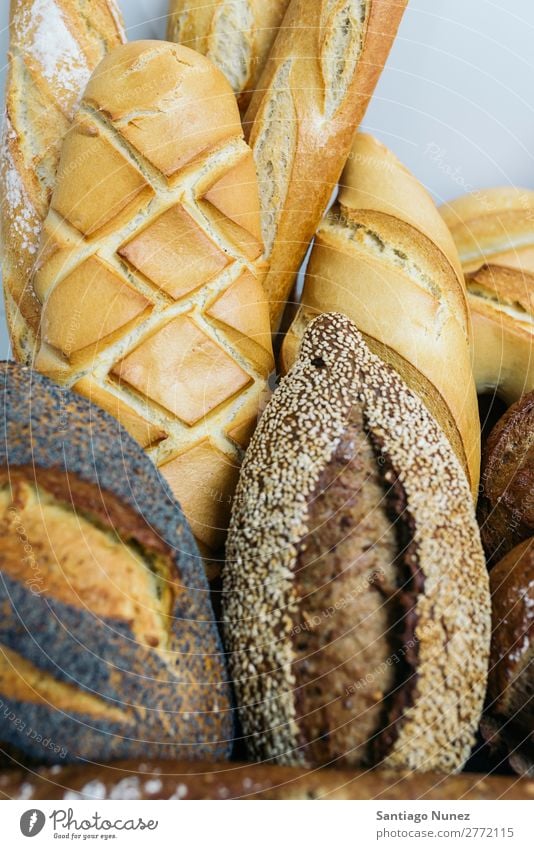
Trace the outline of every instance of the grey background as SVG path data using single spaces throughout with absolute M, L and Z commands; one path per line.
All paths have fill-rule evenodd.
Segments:
M 440 202 L 474 189 L 495 185 L 517 185 L 534 189 L 534 0 L 409 0 L 408 8 L 388 64 L 366 117 L 364 127 L 388 144 Z M 130 39 L 164 36 L 167 0 L 121 0 Z M 0 0 L 0 88 L 3 92 L 7 57 L 9 0 Z M 0 358 L 6 358 L 9 350 L 2 305 L 0 317 Z

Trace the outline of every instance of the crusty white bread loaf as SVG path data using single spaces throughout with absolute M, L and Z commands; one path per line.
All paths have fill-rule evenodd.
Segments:
M 369 345 L 397 370 L 420 397 L 443 428 L 468 475 L 473 491 L 477 489 L 480 467 L 480 428 L 471 361 L 469 318 L 462 272 L 453 241 L 428 193 L 416 179 L 385 146 L 369 135 L 358 133 L 342 178 L 339 199 L 319 228 L 309 265 L 300 309 L 283 344 L 282 364 L 286 371 L 293 361 L 304 329 L 311 318 L 319 312 L 340 311 L 349 316 L 364 335 Z
M 534 191 L 508 187 L 480 191 L 460 198 L 442 207 L 441 212 L 455 240 L 466 278 L 469 304 L 473 322 L 474 368 L 477 388 L 480 393 L 496 391 L 508 405 L 534 389 Z
M 297 361 L 268 404 L 247 451 L 233 508 L 223 580 L 224 629 L 244 738 L 253 757 L 288 764 L 346 766 L 375 765 L 449 772 L 459 770 L 469 755 L 485 698 L 490 635 L 490 601 L 487 571 L 468 483 L 459 463 L 439 426 L 397 373 L 371 352 L 353 323 L 343 315 L 329 314 L 317 317 L 307 328 Z
M 26 771 L 10 769 L 0 773 L 0 798 L 28 800 L 49 800 L 53 799 L 78 800 L 126 799 L 131 800 L 218 800 L 241 799 L 291 800 L 439 800 L 446 799 L 467 801 L 472 800 L 534 800 L 534 781 L 507 776 L 464 774 L 451 776 L 435 773 L 407 773 L 383 770 L 354 771 L 334 769 L 307 770 L 269 764 L 156 762 L 119 762 L 103 766 L 96 764 L 72 767 Z
M 126 39 L 115 0 L 11 0 L 10 46 L 6 96 L 6 112 L 0 160 L 0 201 L 1 209 L 0 236 L 2 244 L 2 270 L 7 320 L 14 357 L 28 363 L 34 355 L 39 317 L 39 306 L 32 294 L 29 282 L 40 240 L 42 223 L 47 213 L 54 184 L 61 145 L 90 74 L 108 50 Z
M 277 329 L 296 275 L 349 155 L 351 143 L 385 63 L 407 0 L 347 0 L 343 2 L 292 0 L 245 118 L 245 130 L 253 148 L 260 185 L 265 256 L 271 266 L 265 285 L 270 300 L 272 326 Z
M 290 0 L 190 0 L 170 0 L 169 16 L 167 34 L 169 40 L 182 44 L 204 54 L 225 73 L 235 92 L 241 109 L 245 110 L 254 91 Z
M 87 87 L 81 107 L 65 142 L 34 281 L 35 294 L 42 307 L 40 348 L 35 362 L 38 368 L 61 383 L 77 389 L 116 416 L 141 443 L 169 481 L 201 543 L 215 550 L 223 541 L 242 451 L 254 426 L 260 401 L 273 363 L 268 310 L 261 282 L 264 274 L 257 181 L 251 151 L 244 141 L 235 97 L 225 77 L 205 57 L 179 45 L 149 41 L 119 47 L 103 61 Z

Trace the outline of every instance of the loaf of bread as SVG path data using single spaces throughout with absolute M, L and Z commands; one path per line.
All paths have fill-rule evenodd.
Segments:
M 0 372 L 0 396 L 4 413 L 0 420 L 0 670 L 0 748 L 29 763 L 63 763 L 87 759 L 106 762 L 118 758 L 223 758 L 230 753 L 233 726 L 228 679 L 201 560 L 190 531 L 169 489 L 142 450 L 111 416 L 28 369 L 2 362 Z
M 6 112 L 0 158 L 0 199 L 2 211 L 0 226 L 3 280 L 7 320 L 14 356 L 21 361 L 30 362 L 35 352 L 39 317 L 39 306 L 32 294 L 29 282 L 40 240 L 42 223 L 47 213 L 54 184 L 61 145 L 90 74 L 108 50 L 120 43 L 125 37 L 115 0 L 23 0 L 11 0 L 10 45 L 6 95 Z
M 62 799 L 69 800 L 221 800 L 244 799 L 287 800 L 442 800 L 446 799 L 468 801 L 475 800 L 534 799 L 534 782 L 515 778 L 467 774 L 449 777 L 434 773 L 416 774 L 382 770 L 355 772 L 344 770 L 322 769 L 309 772 L 304 769 L 265 764 L 223 763 L 174 763 L 151 761 L 147 763 L 123 762 L 105 766 L 91 765 L 34 771 L 11 770 L 0 773 L 0 798 L 29 801 Z
M 319 312 L 341 311 L 353 320 L 373 351 L 394 367 L 422 400 L 444 430 L 467 474 L 473 491 L 477 490 L 480 467 L 480 428 L 470 352 L 470 325 L 462 272 L 453 241 L 432 200 L 424 188 L 387 148 L 369 135 L 358 134 L 342 178 L 339 199 L 319 228 L 307 272 L 301 307 L 284 341 L 281 363 L 286 371 L 291 366 L 304 330 L 311 318 Z
M 259 178 L 265 255 L 271 266 L 265 285 L 270 300 L 272 325 L 277 329 L 295 278 L 345 164 L 355 132 L 362 118 L 388 55 L 406 4 L 406 0 L 353 0 L 335 4 L 328 0 L 312 3 L 307 0 L 291 0 L 289 7 L 245 118 L 245 129 L 253 149 Z
M 497 748 L 507 755 L 511 766 L 519 774 L 534 777 L 534 742 L 533 738 L 534 696 L 534 537 L 530 537 L 510 552 L 491 571 L 490 582 L 492 597 L 492 635 L 487 705 L 483 726 L 484 734 L 491 748 Z
M 342 315 L 326 314 L 314 320 L 305 333 L 299 358 L 268 404 L 247 453 L 234 503 L 223 580 L 224 628 L 244 736 L 252 756 L 285 764 L 390 767 L 452 772 L 462 767 L 470 752 L 485 696 L 490 633 L 490 605 L 487 574 L 469 487 L 459 463 L 439 426 L 395 371 L 372 353 L 352 322 Z
M 41 339 L 35 366 L 62 384 L 76 389 L 117 417 L 147 451 L 169 481 L 200 541 L 207 549 L 217 549 L 224 540 L 232 495 L 243 449 L 253 428 L 273 363 L 268 308 L 261 283 L 264 276 L 257 181 L 251 151 L 243 140 L 236 99 L 225 77 L 207 59 L 184 47 L 163 42 L 137 42 L 117 48 L 102 62 L 89 84 L 63 148 L 56 187 L 44 228 L 43 243 L 33 284 L 41 310 Z
M 490 566 L 498 561 L 522 541 L 534 535 L 534 390 L 511 406 L 493 428 L 485 444 L 482 461 L 481 492 L 478 507 L 478 514 L 482 540 Z
M 287 8 L 290 0 L 213 0 L 209 4 L 203 0 L 170 0 L 167 35 L 169 40 L 185 45 L 205 55 L 225 73 L 235 92 L 241 109 L 245 110 L 254 91 Z
M 481 191 L 460 198 L 443 207 L 441 211 L 456 243 L 465 274 L 474 335 L 474 372 L 479 393 L 496 391 L 509 405 L 534 388 L 534 191 L 507 187 Z

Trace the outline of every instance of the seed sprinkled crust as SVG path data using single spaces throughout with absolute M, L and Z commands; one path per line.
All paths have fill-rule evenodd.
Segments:
M 383 762 L 388 766 L 453 771 L 459 769 L 468 757 L 482 708 L 485 691 L 490 633 L 490 611 L 488 579 L 467 479 L 445 436 L 417 397 L 392 369 L 371 353 L 352 321 L 339 314 L 319 316 L 306 332 L 296 364 L 275 393 L 261 421 L 245 459 L 233 509 L 224 580 L 225 629 L 241 719 L 251 754 L 284 763 L 311 764 L 299 722 L 295 695 L 302 684 L 296 672 L 293 633 L 296 621 L 305 621 L 306 603 L 296 592 L 295 571 L 300 544 L 310 529 L 309 503 L 323 469 L 331 461 L 355 408 L 361 408 L 370 435 L 377 441 L 399 475 L 413 522 L 413 539 L 424 584 L 416 603 L 417 675 L 414 691 L 404 710 Z M 352 763 L 348 751 L 342 761 Z

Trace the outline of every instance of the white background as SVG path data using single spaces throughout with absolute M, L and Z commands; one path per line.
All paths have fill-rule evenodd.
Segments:
M 367 115 L 364 127 L 388 144 L 427 187 L 439 203 L 475 188 L 509 184 L 534 189 L 534 0 L 409 0 L 408 8 L 388 64 Z M 121 0 L 130 39 L 164 36 L 167 0 Z M 3 92 L 7 55 L 9 0 L 0 0 L 0 88 Z M 0 318 L 0 359 L 9 355 L 2 303 Z

